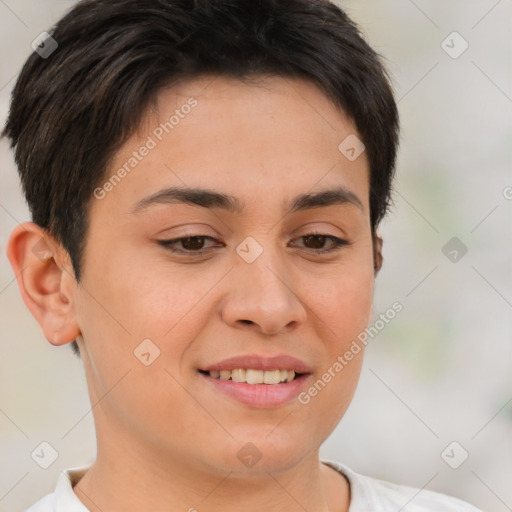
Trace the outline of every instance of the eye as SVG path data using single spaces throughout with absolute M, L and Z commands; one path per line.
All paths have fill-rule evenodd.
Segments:
M 158 244 L 163 246 L 172 252 L 188 255 L 198 255 L 206 253 L 215 248 L 215 244 L 205 248 L 205 242 L 210 241 L 217 242 L 217 248 L 220 243 L 212 237 L 205 235 L 197 235 L 168 240 L 158 240 Z M 349 245 L 347 241 L 334 236 L 316 233 L 312 233 L 301 236 L 298 240 L 304 239 L 304 248 L 311 250 L 317 253 L 328 253 L 340 249 L 342 246 Z M 326 242 L 330 242 L 330 247 L 325 248 Z
M 192 236 L 169 240 L 159 240 L 158 243 L 163 246 L 176 253 L 191 254 L 201 254 L 208 251 L 213 247 L 204 247 L 206 240 L 217 241 L 210 236 L 202 235 L 197 236 Z M 176 248 L 180 243 L 182 249 Z
M 349 245 L 349 242 L 332 235 L 328 235 L 316 233 L 311 233 L 299 237 L 299 241 L 302 238 L 307 249 L 310 249 L 318 253 L 325 253 L 332 252 L 341 248 L 342 246 Z M 326 248 L 325 247 L 326 242 L 330 242 L 330 247 Z

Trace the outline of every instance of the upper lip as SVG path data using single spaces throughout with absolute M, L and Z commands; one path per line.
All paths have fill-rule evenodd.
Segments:
M 249 355 L 235 356 L 200 369 L 204 371 L 216 371 L 241 369 L 274 370 L 278 369 L 283 370 L 293 370 L 297 373 L 310 373 L 311 371 L 309 367 L 304 361 L 288 355 L 278 355 L 270 357 L 251 354 Z

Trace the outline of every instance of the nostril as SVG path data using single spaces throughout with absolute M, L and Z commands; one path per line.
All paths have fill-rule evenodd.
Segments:
M 243 323 L 246 324 L 252 324 L 253 322 L 249 320 L 241 319 L 243 320 L 239 320 Z

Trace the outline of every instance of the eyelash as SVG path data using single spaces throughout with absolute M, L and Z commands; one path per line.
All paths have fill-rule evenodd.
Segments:
M 172 246 L 184 240 L 199 239 L 206 239 L 215 240 L 214 238 L 206 235 L 195 235 L 169 240 L 159 240 L 158 243 L 174 253 L 189 255 L 193 256 L 197 255 L 201 255 L 211 251 L 214 247 L 196 250 L 181 250 L 173 248 Z M 310 249 L 310 250 L 319 254 L 324 254 L 333 252 L 338 250 L 345 246 L 349 245 L 348 241 L 342 239 L 332 235 L 326 235 L 319 233 L 308 233 L 302 236 L 298 239 L 309 237 L 320 237 L 331 240 L 335 245 L 330 249 L 318 249 L 320 250 Z

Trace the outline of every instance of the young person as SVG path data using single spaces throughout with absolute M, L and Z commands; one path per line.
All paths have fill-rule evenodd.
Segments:
M 371 321 L 374 280 L 382 264 L 382 241 L 376 230 L 388 207 L 398 140 L 398 114 L 382 63 L 340 8 L 325 0 L 87 0 L 77 3 L 29 58 L 16 84 L 4 133 L 11 141 L 33 221 L 16 226 L 8 242 L 8 253 L 23 299 L 52 345 L 71 344 L 84 363 L 97 434 L 97 459 L 91 467 L 64 470 L 54 491 L 30 508 L 30 512 L 57 512 L 285 510 L 334 511 L 476 511 L 473 506 L 451 497 L 383 482 L 358 474 L 338 462 L 319 460 L 319 448 L 344 415 L 357 385 L 365 346 L 360 335 Z

